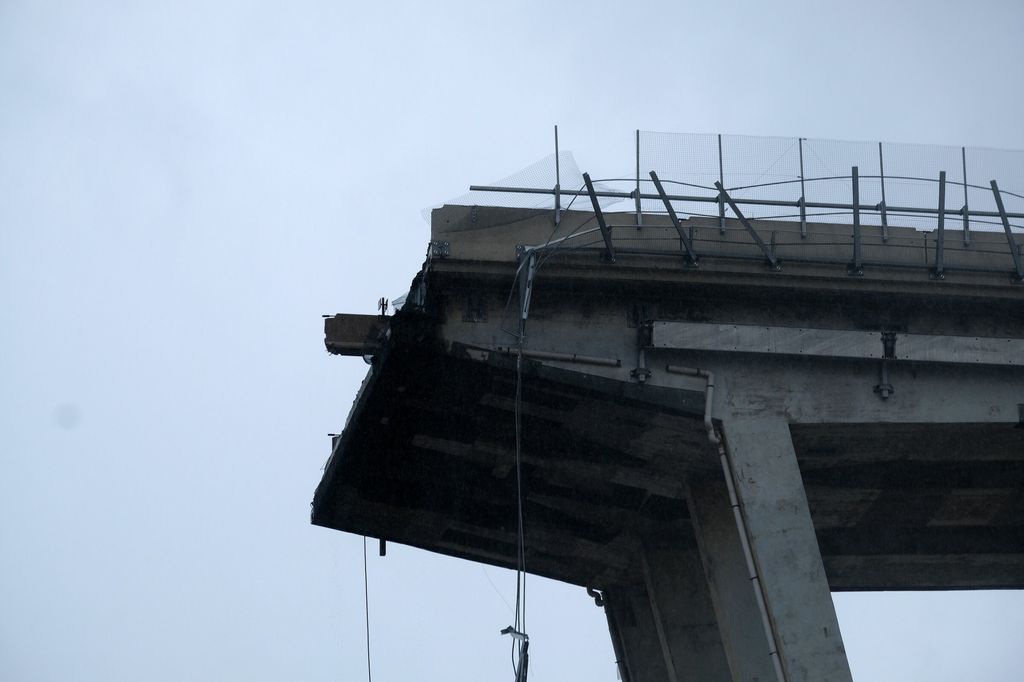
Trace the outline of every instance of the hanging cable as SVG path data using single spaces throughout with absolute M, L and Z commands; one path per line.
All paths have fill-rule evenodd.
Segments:
M 528 637 L 525 633 L 526 627 L 526 573 L 522 478 L 522 413 L 521 409 L 522 395 L 522 367 L 526 325 L 536 257 L 532 252 L 524 255 L 526 267 L 521 273 L 520 287 L 523 287 L 517 344 L 515 397 L 514 410 L 517 522 L 517 545 L 516 604 L 514 624 L 512 632 L 513 660 L 514 682 L 525 682 L 528 663 Z
M 366 536 L 363 536 L 363 557 L 364 579 L 364 603 L 365 617 L 366 639 L 366 654 L 367 676 L 368 682 L 372 682 L 370 658 L 370 638 L 369 619 L 368 596 L 368 582 L 367 559 Z

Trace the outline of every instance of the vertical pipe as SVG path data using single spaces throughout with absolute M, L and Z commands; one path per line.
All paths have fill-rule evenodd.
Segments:
M 697 368 L 669 365 L 665 369 L 671 373 L 702 377 L 706 380 L 704 415 L 704 422 L 707 436 L 710 443 L 717 447 L 720 463 L 724 476 L 734 520 L 751 584 L 753 588 L 769 650 L 778 682 L 786 682 L 787 678 L 784 672 L 778 648 L 778 639 L 768 612 L 767 602 L 760 583 L 760 579 L 749 538 L 746 524 L 736 489 L 734 474 L 723 438 L 716 432 L 712 416 L 714 401 L 715 379 L 713 372 Z
M 853 166 L 851 171 L 852 185 L 853 232 L 853 255 L 852 270 L 851 274 L 859 275 L 863 274 L 863 269 L 861 255 L 861 236 L 860 215 L 859 192 L 859 170 L 857 166 Z
M 723 470 L 734 519 L 748 571 L 748 576 L 755 594 L 755 600 L 759 608 L 763 627 L 769 644 L 769 653 L 778 682 L 784 682 L 788 679 L 783 667 L 778 647 L 778 640 L 768 612 L 767 601 L 762 588 L 740 503 L 735 486 L 733 470 L 724 443 L 719 439 L 717 444 L 721 466 Z
M 800 187 L 801 191 L 800 206 L 800 230 L 801 238 L 804 239 L 807 237 L 806 217 L 806 204 L 805 185 L 804 166 L 802 138 L 798 138 L 800 173 Z
M 616 611 L 615 596 L 614 592 L 610 595 L 604 591 L 604 609 L 609 628 L 613 649 L 616 659 L 616 664 L 621 682 L 631 682 L 630 667 L 626 650 L 623 644 Z
M 556 226 L 560 224 L 560 166 L 559 151 L 558 128 L 555 124 L 554 129 L 555 159 L 556 181 L 554 188 L 554 221 Z
M 640 192 L 641 194 L 640 181 L 640 132 L 637 128 L 635 136 L 636 180 L 635 199 L 636 217 L 636 222 L 638 229 L 643 225 L 642 214 Z
M 370 651 L 370 635 L 369 618 L 368 595 L 368 580 L 367 555 L 366 536 L 363 536 L 363 557 L 364 579 L 364 594 L 366 645 L 366 657 L 368 682 L 372 682 Z
M 946 171 L 941 171 L 939 177 L 939 195 L 938 216 L 936 240 L 936 248 L 934 276 L 939 279 L 944 278 L 944 227 L 945 205 L 946 175 Z
M 881 210 L 881 231 L 883 243 L 888 240 L 888 225 L 887 220 L 884 167 L 882 142 L 878 142 L 879 166 L 881 193 L 880 212 Z
M 719 164 L 719 181 L 723 187 L 725 186 L 724 181 L 724 169 L 722 147 L 722 137 L 719 133 L 717 137 Z M 719 202 L 720 234 L 724 234 L 725 230 L 725 207 L 724 198 L 720 192 L 719 197 Z
M 963 192 L 964 196 L 964 203 L 962 211 L 963 221 L 963 242 L 965 247 L 970 246 L 970 227 L 968 203 L 968 185 L 966 163 L 966 156 L 965 147 L 961 147 L 962 167 Z

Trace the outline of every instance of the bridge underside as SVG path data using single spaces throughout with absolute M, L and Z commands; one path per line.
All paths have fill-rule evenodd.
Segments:
M 905 248 L 889 268 L 838 269 L 841 225 L 810 231 L 801 261 L 770 268 L 747 256 L 748 236 L 695 224 L 691 237 L 707 255 L 696 268 L 670 251 L 628 253 L 639 232 L 625 232 L 614 266 L 585 251 L 547 252 L 534 276 L 528 254 L 517 268 L 514 246 L 551 239 L 550 213 L 445 207 L 434 214 L 436 250 L 415 280 L 405 307 L 392 318 L 329 317 L 326 347 L 334 353 L 364 356 L 373 363 L 314 497 L 313 523 L 481 562 L 514 568 L 516 553 L 516 411 L 521 419 L 520 453 L 526 561 L 529 572 L 601 590 L 623 680 L 850 680 L 849 670 L 829 591 L 851 590 L 1024 588 L 1024 288 L 984 251 L 948 255 L 947 262 L 964 266 L 938 281 Z M 880 254 L 901 238 L 927 256 L 928 235 L 892 229 L 886 245 L 867 234 L 866 253 Z M 514 342 L 507 331 L 527 312 L 519 400 Z M 760 235 L 763 244 L 793 244 L 784 224 L 773 224 Z M 561 229 L 571 232 L 588 223 L 587 214 L 563 213 Z M 669 229 L 655 221 L 643 228 L 647 236 Z
M 789 427 L 830 589 L 835 590 L 1024 588 L 1024 429 L 1005 423 L 818 423 Z M 381 357 L 361 395 L 316 499 L 313 519 L 316 524 L 508 568 L 515 567 L 515 359 L 502 353 L 473 354 L 472 349 L 401 348 L 398 342 Z M 601 587 L 639 576 L 638 555 L 645 542 L 695 542 L 686 500 L 686 481 L 693 476 L 721 476 L 717 455 L 708 441 L 702 420 L 703 395 L 696 391 L 627 384 L 526 360 L 521 401 L 527 561 L 531 572 L 579 585 Z

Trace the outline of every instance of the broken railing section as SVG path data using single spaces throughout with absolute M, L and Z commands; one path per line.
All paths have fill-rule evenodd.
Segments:
M 946 209 L 946 170 L 938 174 L 938 202 L 928 207 L 888 206 L 885 193 L 885 178 L 880 151 L 880 176 L 862 176 L 857 165 L 850 168 L 851 203 L 811 202 L 806 200 L 805 185 L 810 182 L 841 179 L 836 177 L 820 178 L 804 178 L 802 172 L 799 180 L 746 186 L 739 188 L 726 188 L 721 178 L 707 189 L 714 194 L 700 195 L 669 194 L 664 188 L 664 180 L 653 170 L 649 172 L 656 194 L 640 193 L 638 176 L 637 189 L 628 192 L 596 188 L 589 173 L 583 173 L 585 188 L 581 190 L 563 190 L 557 183 L 553 189 L 516 187 L 470 186 L 471 191 L 542 194 L 555 194 L 555 225 L 561 221 L 561 195 L 589 196 L 604 246 L 603 256 L 608 263 L 616 263 L 616 250 L 613 243 L 613 230 L 616 226 L 608 224 L 599 199 L 634 199 L 637 207 L 637 229 L 642 229 L 643 223 L 640 200 L 659 200 L 679 237 L 680 251 L 687 265 L 698 266 L 700 257 L 695 246 L 692 229 L 685 228 L 672 202 L 713 203 L 720 206 L 719 216 L 723 222 L 727 205 L 764 256 L 767 265 L 774 270 L 781 270 L 782 266 L 771 245 L 767 245 L 739 206 L 791 207 L 799 210 L 801 238 L 807 238 L 807 209 L 813 209 L 848 212 L 852 219 L 851 247 L 852 254 L 847 273 L 853 276 L 862 276 L 864 271 L 862 213 L 869 212 L 879 215 L 882 243 L 888 242 L 889 214 L 897 213 L 936 217 L 936 251 L 934 263 L 928 265 L 934 279 L 943 279 L 945 275 L 945 216 L 950 214 L 963 216 L 963 245 L 970 246 L 970 218 L 999 218 L 1004 230 L 1013 264 L 1013 278 L 1024 282 L 1024 270 L 1020 250 L 1012 232 L 1011 219 L 1024 219 L 1024 213 L 1007 211 L 996 180 L 990 182 L 997 211 L 970 210 L 967 200 L 967 188 L 985 189 L 962 181 L 965 205 L 959 209 Z M 735 196 L 735 191 L 788 183 L 800 183 L 800 197 L 795 200 L 744 198 Z M 875 205 L 861 203 L 861 179 L 879 179 L 881 184 L 881 201 Z M 719 225 L 724 232 L 724 222 Z

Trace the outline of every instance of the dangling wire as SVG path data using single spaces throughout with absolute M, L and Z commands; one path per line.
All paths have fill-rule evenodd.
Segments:
M 519 633 L 525 632 L 526 598 L 526 574 L 522 479 L 521 407 L 522 389 L 522 366 L 525 335 L 525 311 L 521 311 L 517 344 L 515 397 L 514 408 L 517 521 L 517 556 L 515 616 L 513 630 Z M 516 682 L 521 682 L 522 665 L 524 661 L 522 643 L 518 637 L 512 637 L 512 653 L 513 669 Z M 520 286 L 529 286 L 529 264 Z M 526 255 L 527 260 L 533 255 Z
M 551 254 L 546 252 L 565 249 L 564 242 L 575 234 L 590 221 L 588 220 L 555 244 L 550 243 L 558 229 L 557 225 L 543 246 L 527 249 L 523 254 L 505 305 L 506 315 L 516 287 L 520 288 L 519 324 L 516 332 L 505 328 L 503 313 L 502 330 L 516 337 L 516 367 L 514 413 L 515 446 L 517 551 L 516 558 L 516 594 L 513 625 L 501 630 L 502 634 L 510 634 L 512 639 L 512 664 L 515 682 L 526 682 L 528 670 L 529 652 L 529 638 L 526 632 L 526 574 L 523 488 L 522 465 L 522 371 L 526 331 L 526 325 L 535 273 L 539 267 Z
M 526 575 L 522 459 L 522 370 L 526 325 L 537 256 L 531 251 L 526 251 L 516 277 L 520 288 L 520 304 L 517 340 L 514 412 L 515 467 L 516 475 L 516 548 L 516 591 L 514 621 L 513 625 L 502 630 L 502 634 L 510 634 L 512 639 L 512 664 L 515 682 L 525 682 L 527 673 L 529 639 L 525 632 L 526 626 Z
M 368 682 L 372 682 L 370 659 L 370 637 L 369 618 L 368 595 L 368 582 L 367 559 L 366 536 L 363 536 L 363 557 L 364 579 L 364 600 L 365 616 L 366 638 L 366 653 L 367 675 Z

